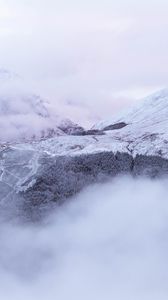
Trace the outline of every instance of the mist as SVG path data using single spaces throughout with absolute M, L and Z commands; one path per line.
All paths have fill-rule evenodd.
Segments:
M 168 274 L 167 270 L 168 264 L 167 254 L 168 250 L 168 220 L 167 179 L 158 180 L 142 179 L 134 179 L 130 177 L 119 177 L 106 183 L 91 186 L 69 201 L 49 216 L 42 225 L 24 225 L 16 221 L 12 224 L 2 221 L 0 228 L 0 299 L 7 300 L 28 300 L 47 299 L 52 300 L 78 299 L 135 300 L 144 300 L 167 299 L 168 293 L 167 283 L 168 279 Z
M 167 35 L 168 23 L 167 16 L 168 4 L 166 0 L 152 0 L 136 2 L 132 0 L 104 1 L 86 0 L 85 2 L 73 0 L 69 1 L 65 0 L 60 1 L 54 0 L 35 0 L 31 1 L 21 0 L 0 0 L 0 67 L 13 71 L 23 77 L 33 91 L 51 102 L 59 114 L 63 115 L 83 125 L 91 125 L 101 119 L 110 117 L 121 109 L 127 107 L 139 99 L 168 85 L 167 57 L 168 45 Z

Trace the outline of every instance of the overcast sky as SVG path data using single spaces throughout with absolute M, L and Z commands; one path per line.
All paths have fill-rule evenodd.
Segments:
M 101 118 L 108 117 L 113 113 L 151 92 L 167 86 L 168 76 L 168 0 L 158 0 L 139 1 L 131 0 L 87 0 L 83 1 L 79 0 L 0 0 L 0 67 L 8 69 L 22 76 L 31 88 L 54 103 L 59 112 L 63 112 L 68 116 L 78 119 L 86 118 L 91 121 Z

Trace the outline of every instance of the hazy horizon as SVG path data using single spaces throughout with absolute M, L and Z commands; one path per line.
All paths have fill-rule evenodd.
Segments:
M 90 123 L 102 118 L 107 118 L 141 98 L 168 85 L 167 80 L 168 75 L 167 62 L 168 43 L 167 38 L 168 21 L 167 16 L 168 4 L 165 0 L 157 1 L 153 0 L 137 2 L 131 0 L 105 1 L 86 0 L 85 3 L 73 0 L 69 1 L 65 0 L 61 1 L 50 0 L 46 1 L 32 0 L 0 0 L 0 67 L 7 69 L 19 74 L 30 88 L 52 102 L 58 110 L 69 117 Z

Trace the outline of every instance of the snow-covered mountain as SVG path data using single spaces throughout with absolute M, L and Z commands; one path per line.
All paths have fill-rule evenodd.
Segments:
M 99 182 L 113 176 L 123 173 L 155 177 L 168 175 L 168 91 L 164 90 L 153 95 L 144 100 L 138 105 L 125 114 L 108 121 L 104 121 L 94 126 L 94 129 L 86 133 L 82 132 L 77 135 L 66 135 L 71 126 L 71 122 L 66 124 L 63 120 L 62 129 L 66 134 L 28 143 L 15 143 L 8 145 L 1 145 L 0 156 L 0 192 L 2 208 L 7 207 L 7 211 L 12 204 L 19 203 L 24 211 L 28 212 L 29 216 L 36 219 L 49 204 L 54 202 L 59 203 L 67 198 L 72 196 L 89 184 Z M 39 112 L 34 115 L 47 119 L 48 115 L 39 116 Z
M 18 76 L 5 70 L 0 69 L 0 142 L 6 142 L 30 140 L 38 140 L 42 138 L 47 138 L 59 135 L 74 134 L 74 133 L 84 131 L 81 127 L 69 120 L 61 118 L 59 115 L 53 114 L 51 109 L 49 103 L 45 101 L 39 96 L 30 92 L 25 89 L 23 80 Z

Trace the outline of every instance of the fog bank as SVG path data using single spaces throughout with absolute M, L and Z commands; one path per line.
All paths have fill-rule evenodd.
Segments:
M 92 186 L 84 191 L 54 214 L 41 226 L 34 226 L 5 224 L 1 224 L 0 231 L 0 299 L 7 300 L 41 300 L 90 299 L 141 300 L 167 299 L 168 293 L 167 283 L 168 279 L 167 263 L 168 239 L 167 233 L 168 225 L 167 180 L 155 181 L 144 179 L 123 178 L 115 179 L 106 184 Z

